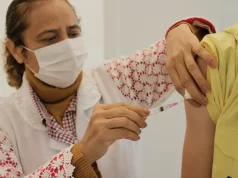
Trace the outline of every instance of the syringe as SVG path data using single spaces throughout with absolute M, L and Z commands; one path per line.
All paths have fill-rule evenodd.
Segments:
M 191 95 L 190 95 L 186 89 L 185 88 L 184 100 L 180 101 L 181 102 L 176 102 L 172 103 L 162 106 L 157 107 L 150 110 L 150 115 L 151 115 L 161 112 L 165 111 L 183 102 L 188 99 L 192 99 Z
M 185 101 L 183 100 L 179 102 L 177 102 L 171 103 L 166 105 L 154 108 L 150 110 L 150 115 L 151 115 L 161 112 L 166 111 L 166 110 L 171 108 Z

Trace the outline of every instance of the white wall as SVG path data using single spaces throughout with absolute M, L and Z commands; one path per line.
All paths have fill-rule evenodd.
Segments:
M 222 29 L 226 28 L 232 25 L 236 22 L 238 21 L 238 10 L 237 12 L 238 1 L 236 0 L 221 0 L 221 7 L 224 7 L 222 8 L 221 9 L 220 18 L 221 22 L 220 25 L 221 29 Z
M 104 56 L 104 5 L 104 1 L 102 0 L 70 0 L 76 9 L 77 12 L 81 18 L 81 22 L 83 33 L 85 39 L 85 43 L 88 54 L 88 59 L 85 64 L 87 68 L 88 67 L 96 66 L 102 63 L 105 57 Z
M 105 0 L 105 54 L 107 59 L 116 56 L 123 54 L 129 54 L 135 50 L 145 47 L 157 40 L 164 38 L 165 32 L 170 25 L 174 22 L 181 18 L 191 16 L 203 16 L 209 19 L 213 22 L 220 28 L 220 3 L 216 3 L 219 1 L 213 0 L 208 1 L 202 0 L 197 1 L 193 0 L 178 0 L 180 1 L 170 0 L 165 1 L 157 0 L 149 0 L 145 1 L 141 0 L 123 0 L 117 1 Z
M 174 22 L 186 16 L 203 16 L 209 19 L 219 27 L 220 27 L 220 3 L 216 0 L 201 0 L 197 1 L 193 0 L 178 0 L 180 1 L 170 0 L 165 1 L 157 0 L 123 0 L 117 1 L 105 0 L 105 55 L 107 59 L 124 54 L 129 54 L 138 49 L 144 48 L 158 40 L 164 38 L 164 35 L 168 27 Z M 148 119 L 148 127 L 143 131 L 142 140 L 142 165 L 143 178 L 150 178 L 154 177 L 159 178 L 180 178 L 182 151 L 185 129 L 185 115 L 183 105 L 181 105 L 159 115 L 154 116 Z M 180 96 L 175 93 L 167 102 L 177 101 L 181 99 Z

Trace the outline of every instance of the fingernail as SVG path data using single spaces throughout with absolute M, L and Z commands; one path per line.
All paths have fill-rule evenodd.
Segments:
M 210 64 L 211 67 L 216 67 L 217 63 L 216 65 L 216 61 L 213 60 Z
M 148 123 L 144 122 L 144 128 L 148 127 L 147 126 L 147 124 Z
M 146 120 L 148 118 L 146 117 L 142 117 L 143 120 Z
M 211 89 L 210 86 L 206 85 L 205 84 L 202 88 L 203 92 L 206 93 L 210 92 Z
M 149 110 L 148 109 L 144 109 L 144 112 L 149 113 Z

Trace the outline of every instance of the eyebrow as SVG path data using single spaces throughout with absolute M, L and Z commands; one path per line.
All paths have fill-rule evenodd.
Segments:
M 41 38 L 39 37 L 41 36 L 48 33 L 56 33 L 60 30 L 56 29 L 48 29 L 50 30 L 45 30 L 41 32 L 37 35 L 37 38 Z
M 77 29 L 81 31 L 81 27 L 77 24 L 70 26 L 67 27 L 67 30 L 70 30 Z
M 43 35 L 49 33 L 56 33 L 60 30 L 58 29 L 47 29 L 49 30 L 45 30 L 41 32 L 37 35 L 37 39 L 38 38 Z M 67 30 L 70 30 L 77 29 L 81 31 L 81 27 L 77 24 L 70 26 L 67 27 Z

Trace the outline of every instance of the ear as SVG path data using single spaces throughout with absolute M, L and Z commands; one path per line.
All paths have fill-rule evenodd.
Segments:
M 24 59 L 25 59 L 22 53 L 23 49 L 21 46 L 15 46 L 15 44 L 11 39 L 7 39 L 6 44 L 6 46 L 9 51 L 19 64 L 20 64 L 24 63 Z

